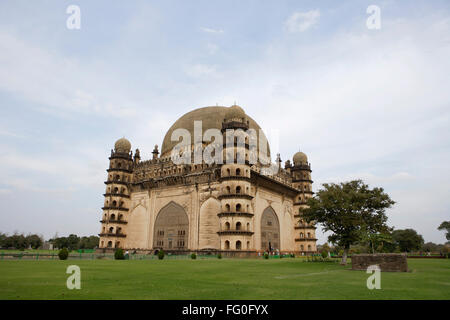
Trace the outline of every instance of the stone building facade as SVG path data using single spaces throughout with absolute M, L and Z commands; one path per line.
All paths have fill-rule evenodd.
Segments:
M 282 168 L 279 154 L 275 164 L 263 164 L 261 160 L 249 161 L 249 140 L 245 133 L 251 129 L 258 132 L 257 139 L 266 141 L 264 134 L 256 122 L 247 115 L 241 107 L 235 105 L 230 107 L 207 107 L 194 110 L 179 118 L 166 134 L 160 153 L 156 145 L 150 160 L 141 160 L 139 148 L 131 152 L 131 143 L 124 138 L 118 140 L 111 153 L 104 197 L 99 247 L 107 250 L 117 248 L 147 252 L 163 249 L 167 251 L 180 252 L 220 251 L 226 254 L 248 255 L 266 251 L 303 254 L 310 254 L 316 251 L 315 225 L 306 223 L 301 217 L 300 208 L 306 206 L 306 201 L 312 194 L 311 166 L 305 154 L 301 152 L 295 153 L 292 165 L 289 159 Z M 234 157 L 234 161 L 220 163 L 192 162 L 179 164 L 171 157 L 178 141 L 172 141 L 174 131 L 181 128 L 194 135 L 194 121 L 201 121 L 203 132 L 209 129 L 219 129 L 224 135 L 228 129 L 244 131 L 245 143 L 224 144 L 223 155 Z M 200 145 L 202 150 L 209 144 L 202 140 Z M 267 146 L 267 158 L 271 157 Z M 246 158 L 238 162 L 239 157 Z M 192 141 L 193 151 L 196 146 Z

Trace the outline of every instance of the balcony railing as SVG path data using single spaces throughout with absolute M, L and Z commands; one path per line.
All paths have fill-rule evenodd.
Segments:
M 252 218 L 254 215 L 255 214 L 244 212 L 222 212 L 218 214 L 218 217 L 236 216 L 239 216 Z
M 113 223 L 122 224 L 126 224 L 129 222 L 122 220 L 116 220 L 108 219 L 106 220 L 100 220 L 101 223 Z
M 217 232 L 220 235 L 245 235 L 249 236 L 253 235 L 254 232 L 243 230 L 222 230 Z
M 100 233 L 99 236 L 102 237 L 126 237 L 126 235 L 122 233 Z
M 105 196 L 115 196 L 127 198 L 131 198 L 129 197 L 131 196 L 123 193 L 106 193 L 102 195 Z
M 129 211 L 129 209 L 128 208 L 118 207 L 110 206 L 106 206 L 101 208 L 104 210 L 114 210 L 125 211 Z
M 317 241 L 317 238 L 313 238 L 312 237 L 308 238 L 296 238 L 295 240 L 296 242 L 301 241 Z
M 222 194 L 218 196 L 218 198 L 219 200 L 229 198 L 242 198 L 250 200 L 254 197 L 248 194 L 242 193 L 230 193 L 228 194 Z

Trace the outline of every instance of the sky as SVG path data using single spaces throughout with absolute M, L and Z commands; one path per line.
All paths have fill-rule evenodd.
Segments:
M 82 236 L 99 233 L 108 158 L 115 141 L 124 136 L 131 141 L 133 149 L 140 148 L 142 159 L 149 159 L 155 143 L 160 145 L 167 130 L 180 116 L 193 109 L 206 106 L 240 104 L 269 136 L 279 136 L 278 143 L 271 144 L 272 157 L 278 150 L 284 162 L 300 150 L 307 154 L 313 170 L 313 190 L 317 191 L 325 182 L 340 182 L 360 178 L 373 187 L 383 187 L 396 203 L 387 213 L 389 225 L 397 229 L 414 228 L 428 242 L 445 243 L 445 234 L 437 229 L 441 222 L 450 218 L 450 3 L 446 1 L 270 1 L 266 0 L 228 1 L 87 1 L 16 1 L 3 0 L 0 6 L 0 232 L 39 233 L 47 239 L 72 233 Z M 80 7 L 80 29 L 68 29 L 69 5 Z M 369 28 L 367 21 L 373 13 L 366 10 L 372 4 L 380 9 L 380 29 Z M 324 243 L 328 236 L 318 229 L 318 243 Z

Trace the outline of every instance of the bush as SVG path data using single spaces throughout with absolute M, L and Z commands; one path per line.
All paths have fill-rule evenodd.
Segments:
M 194 253 L 191 254 L 191 259 L 195 260 L 197 257 L 198 256 Z
M 324 259 L 328 257 L 328 252 L 325 250 L 321 252 L 322 259 L 323 257 Z
M 222 259 L 222 256 L 220 252 L 217 257 L 219 258 L 217 259 Z
M 158 259 L 160 260 L 164 259 L 165 254 L 163 250 L 160 250 L 158 253 Z
M 116 249 L 116 250 L 114 254 L 114 258 L 117 260 L 123 260 L 125 259 L 123 249 L 120 248 Z
M 263 255 L 264 259 L 269 259 L 269 255 L 266 251 Z
M 60 260 L 67 260 L 69 255 L 69 252 L 67 248 L 64 248 L 59 251 L 58 256 Z

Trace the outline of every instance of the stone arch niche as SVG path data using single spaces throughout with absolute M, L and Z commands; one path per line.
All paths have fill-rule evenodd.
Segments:
M 221 206 L 220 202 L 216 199 L 211 197 L 203 203 L 200 209 L 199 239 L 199 249 L 220 249 L 220 241 L 219 236 L 217 232 L 219 231 L 220 223 L 218 215 L 221 211 Z
M 267 207 L 263 212 L 261 218 L 261 250 L 271 250 L 280 249 L 280 228 L 278 219 L 276 214 L 272 207 Z
M 184 250 L 188 248 L 189 232 L 189 222 L 188 217 L 184 209 L 179 205 L 174 202 L 171 202 L 160 210 L 155 221 L 154 227 L 153 248 L 161 248 L 165 250 Z

